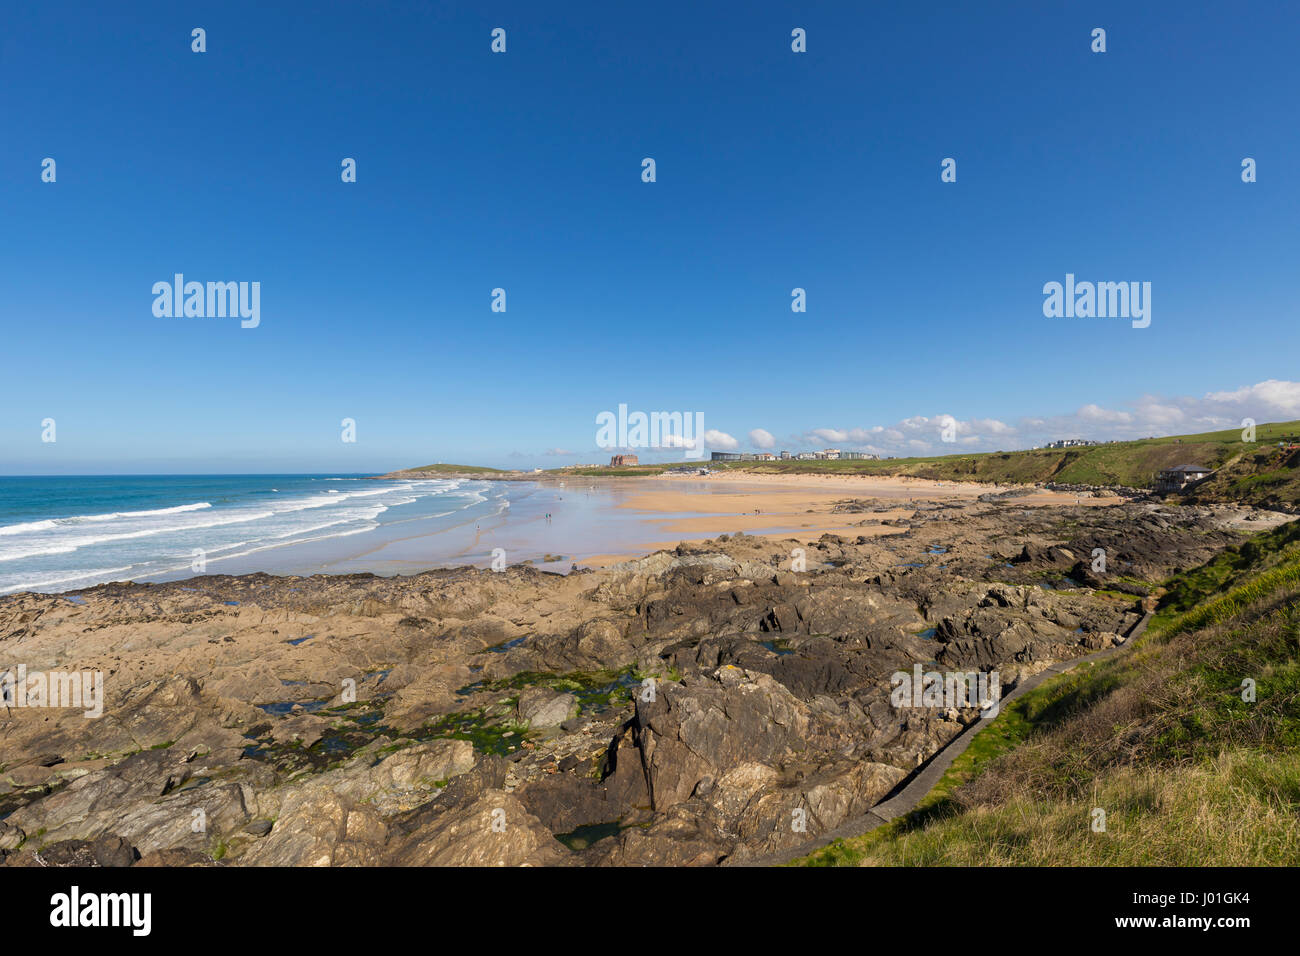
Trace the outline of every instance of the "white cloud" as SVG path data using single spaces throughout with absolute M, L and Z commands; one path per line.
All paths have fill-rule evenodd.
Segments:
M 1007 450 L 1039 446 L 1056 439 L 1081 438 L 1102 441 L 1237 428 L 1246 417 L 1260 423 L 1300 418 L 1300 382 L 1270 380 L 1238 388 L 1206 393 L 1202 398 L 1146 395 L 1114 408 L 1089 402 L 1071 413 L 1053 415 L 1037 410 L 1010 423 L 994 418 L 963 419 L 953 416 L 958 443 L 942 443 L 940 432 L 948 417 L 944 414 L 911 416 L 889 425 L 847 428 L 818 427 L 802 433 L 798 441 L 811 447 L 831 443 L 882 455 L 938 455 L 961 450 Z
M 1088 402 L 1071 412 L 1049 414 L 1035 408 L 1011 422 L 995 418 L 952 418 L 956 434 L 956 442 L 942 442 L 941 431 L 948 418 L 946 414 L 914 415 L 891 424 L 848 427 L 818 427 L 778 440 L 782 443 L 816 449 L 829 445 L 883 456 L 952 454 L 956 452 L 1013 450 L 1041 446 L 1053 440 L 1075 438 L 1105 441 L 1239 428 L 1246 417 L 1260 423 L 1300 419 L 1300 382 L 1269 380 L 1250 385 L 1205 393 L 1202 397 L 1145 395 L 1113 407 Z M 728 433 L 713 429 L 704 432 L 704 447 L 728 451 L 738 449 L 741 443 Z M 748 432 L 748 444 L 759 449 L 773 449 L 779 442 L 768 430 L 757 428 Z M 661 448 L 696 447 L 679 436 L 663 435 Z M 546 450 L 547 456 L 569 456 L 577 454 L 561 447 Z M 603 449 L 604 454 L 621 449 Z M 510 457 L 527 457 L 516 452 Z
M 1012 434 L 1016 431 L 1013 427 L 996 419 L 976 419 L 969 423 L 973 431 L 980 433 L 991 435 L 1001 435 Z
M 1292 419 L 1300 417 L 1300 382 L 1291 382 L 1275 380 L 1268 380 L 1250 386 L 1246 386 L 1230 392 L 1216 392 L 1207 394 L 1206 401 L 1225 406 L 1238 407 L 1256 406 L 1277 417 Z
M 1095 404 L 1087 404 L 1078 409 L 1076 414 L 1081 421 L 1100 423 L 1126 423 L 1132 421 L 1132 416 L 1126 412 L 1105 409 Z M 1032 419 L 1036 425 L 1047 424 L 1045 419 Z

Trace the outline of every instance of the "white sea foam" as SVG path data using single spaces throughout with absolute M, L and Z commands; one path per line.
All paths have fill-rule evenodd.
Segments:
M 365 533 L 381 526 L 381 517 L 392 508 L 416 507 L 383 521 L 443 519 L 488 500 L 478 489 L 463 488 L 460 480 L 429 480 L 386 483 L 360 479 L 322 479 L 354 483 L 351 487 L 313 492 L 303 485 L 284 495 L 252 490 L 239 496 L 172 507 L 34 520 L 0 526 L 0 559 L 5 569 L 0 575 L 0 594 L 21 590 L 65 590 L 117 579 L 126 571 L 133 580 L 145 580 L 190 571 L 193 553 L 201 551 L 208 561 L 226 561 L 273 549 Z M 420 513 L 421 499 L 438 499 L 444 506 L 432 514 Z
M 65 554 L 90 546 L 156 536 L 178 531 L 192 531 L 260 520 L 274 516 L 273 511 L 237 514 L 204 522 L 148 528 L 112 534 L 57 538 L 28 548 L 17 547 L 0 549 L 0 562 L 47 555 Z
M 100 522 L 184 513 L 211 508 L 210 502 L 198 502 L 191 504 L 161 509 L 79 516 L 73 516 L 0 526 L 0 536 L 9 536 L 49 530 L 61 527 L 73 526 L 87 522 Z
M 101 583 L 110 580 L 118 580 L 117 576 L 125 572 L 131 571 L 134 566 L 86 570 L 60 576 L 39 579 L 27 579 L 20 576 L 0 576 L 0 595 L 25 590 L 53 589 L 64 590 L 74 589 L 78 582 Z

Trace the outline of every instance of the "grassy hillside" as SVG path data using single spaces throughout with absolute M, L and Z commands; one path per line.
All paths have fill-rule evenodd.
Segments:
M 1263 535 L 1172 581 L 1147 634 L 1129 651 L 1058 677 L 1009 705 L 954 764 L 930 796 L 912 813 L 859 839 L 840 841 L 801 862 L 805 865 L 1293 865 L 1300 863 L 1300 525 L 1299 521 Z M 1245 679 L 1255 681 L 1255 701 L 1241 699 Z M 1093 830 L 1096 809 L 1105 811 L 1105 831 Z
M 443 474 L 463 474 L 480 473 L 484 474 L 503 473 L 501 469 L 479 466 L 448 464 L 437 464 L 407 469 L 404 472 Z
M 1193 502 L 1233 500 L 1268 506 L 1300 503 L 1300 448 L 1279 448 L 1273 444 L 1266 447 L 1244 449 L 1230 464 L 1198 486 L 1187 498 Z
M 1277 447 L 1279 442 L 1300 442 L 1300 421 L 1259 425 L 1256 443 L 1243 443 L 1239 429 L 1067 449 L 1044 449 L 874 461 L 672 462 L 615 467 L 580 466 L 547 471 L 547 477 L 647 477 L 680 467 L 708 467 L 715 472 L 738 471 L 780 474 L 853 474 L 910 476 L 929 479 L 1014 484 L 1047 482 L 1151 488 L 1159 470 L 1181 464 L 1202 465 L 1219 471 L 1187 497 L 1190 502 L 1231 501 L 1267 506 L 1300 504 L 1300 448 L 1285 452 Z M 527 478 L 525 474 L 480 466 L 437 464 L 392 473 L 398 475 L 421 473 Z
M 857 474 L 902 475 L 941 480 L 983 481 L 1009 484 L 1047 482 L 1150 488 L 1158 471 L 1181 464 L 1195 464 L 1223 470 L 1198 491 L 1199 500 L 1236 500 L 1256 504 L 1300 501 L 1300 451 L 1283 455 L 1275 445 L 1284 440 L 1300 442 L 1300 421 L 1258 425 L 1256 443 L 1243 443 L 1240 429 L 1065 449 L 1044 449 L 874 461 L 850 460 L 835 461 L 703 462 L 716 471 L 738 470 L 781 474 Z M 598 467 L 567 469 L 566 473 L 588 476 L 647 476 L 683 465 L 682 461 L 662 464 L 615 468 Z

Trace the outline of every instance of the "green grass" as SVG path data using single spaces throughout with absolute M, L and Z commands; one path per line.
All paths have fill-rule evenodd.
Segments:
M 1253 603 L 1285 588 L 1292 589 L 1300 586 L 1300 554 L 1241 585 L 1233 588 L 1224 595 L 1197 605 L 1185 613 L 1152 622 L 1158 625 L 1155 632 L 1166 636 L 1170 636 L 1233 619 Z
M 929 457 L 907 457 L 876 461 L 863 460 L 740 462 L 672 462 L 613 468 L 598 466 L 561 469 L 547 474 L 599 477 L 630 477 L 654 475 L 684 465 L 705 465 L 717 472 L 733 470 L 777 474 L 835 474 L 902 475 L 941 480 L 976 481 L 1016 484 L 1047 482 L 1150 488 L 1159 470 L 1187 462 L 1225 470 L 1205 483 L 1206 500 L 1240 499 L 1263 502 L 1275 498 L 1300 502 L 1300 455 L 1278 456 L 1277 441 L 1300 441 L 1300 421 L 1257 425 L 1256 443 L 1243 443 L 1239 429 L 1064 449 L 1043 449 Z
M 1166 592 L 1150 625 L 1151 633 L 1171 633 L 1193 627 L 1233 612 L 1234 608 L 1270 590 L 1295 580 L 1300 559 L 1300 521 L 1294 521 L 1256 536 L 1239 546 L 1227 548 L 1205 565 L 1178 575 L 1166 584 Z
M 1124 653 L 1055 678 L 1003 708 L 913 812 L 862 837 L 837 842 L 803 860 L 800 865 L 1294 865 L 1300 862 L 1300 530 L 1285 525 L 1174 579 L 1146 636 Z M 1093 830 L 1093 809 L 1106 811 L 1106 831 Z M 1254 683 L 1254 700 L 1244 699 L 1247 680 Z
M 1115 685 L 1115 674 L 1100 677 L 1089 670 L 1072 671 L 1044 684 L 1001 708 L 998 718 L 976 736 L 914 810 L 889 824 L 858 838 L 839 840 L 799 861 L 796 865 L 821 866 L 861 865 L 873 848 L 903 837 L 937 820 L 942 820 L 961 811 L 955 796 L 959 789 L 978 777 L 998 758 L 1013 751 L 1045 727 L 1058 725 L 1065 715 Z M 1113 667 L 1113 660 L 1092 667 Z
M 655 465 L 610 467 L 604 466 L 594 466 L 565 469 L 563 473 L 583 477 L 643 477 L 656 475 L 676 466 L 671 464 L 659 464 Z
M 1278 442 L 1300 442 L 1300 421 L 1258 424 L 1255 443 L 1243 443 L 1240 429 L 1112 443 L 1068 449 L 1042 449 L 926 457 L 907 457 L 876 461 L 867 460 L 739 462 L 672 461 L 631 466 L 573 466 L 544 472 L 549 477 L 649 477 L 674 468 L 706 466 L 715 472 L 740 471 L 775 474 L 848 474 L 921 477 L 926 479 L 1011 484 L 1058 483 L 1151 488 L 1159 470 L 1181 464 L 1196 464 L 1219 470 L 1191 493 L 1189 501 L 1238 501 L 1269 506 L 1300 502 L 1300 452 L 1282 453 L 1276 446 Z M 499 469 L 477 466 L 440 464 L 407 469 L 411 472 L 505 474 Z
M 1000 865 L 1057 866 L 1188 866 L 1295 865 L 1300 859 L 1300 754 L 1267 759 L 1250 751 L 1232 750 L 1209 762 L 1162 771 L 1128 766 L 1097 780 L 1085 799 L 1068 801 L 1019 796 L 996 808 L 977 807 L 931 826 L 903 830 L 889 840 L 879 839 L 859 853 L 839 852 L 823 865 L 993 866 Z M 1103 832 L 1093 830 L 1095 810 L 1105 812 Z
M 480 466 L 448 464 L 434 464 L 404 470 L 409 472 L 430 473 L 453 473 L 457 474 L 476 473 L 502 473 L 502 469 Z

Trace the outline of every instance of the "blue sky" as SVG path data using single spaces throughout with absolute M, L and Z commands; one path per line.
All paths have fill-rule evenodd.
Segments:
M 1065 431 L 1096 437 L 1183 431 L 1239 417 L 1299 417 L 1296 239 L 1300 9 L 1284 3 L 676 4 L 401 3 L 316 5 L 311 14 L 270 10 L 262 2 L 25 5 L 6 10 L 0 38 L 0 311 L 6 351 L 0 388 L 0 473 L 377 471 L 440 460 L 518 466 L 597 460 L 595 415 L 618 408 L 699 412 L 721 448 L 762 428 L 791 451 L 838 442 L 901 454 L 935 438 L 937 415 L 960 420 L 963 448 L 1020 447 Z M 1083 280 L 1152 282 L 1152 326 L 1134 330 L 1125 319 L 1045 319 L 1042 286 L 1069 273 Z M 260 281 L 262 323 L 254 330 L 228 319 L 154 317 L 151 286 L 180 272 L 197 281 Z M 1258 160 L 1258 183 L 1241 182 L 1242 157 Z M 940 183 L 942 158 L 957 159 L 957 183 Z M 342 158 L 357 159 L 358 182 L 340 182 Z M 1107 29 L 1107 53 L 1090 52 L 1092 28 Z M 191 28 L 207 30 L 207 53 L 191 53 Z M 808 312 L 791 313 L 792 288 L 807 289 Z M 507 53 L 489 51 L 493 27 L 507 30 Z M 807 30 L 808 53 L 790 51 L 792 28 Z M 40 182 L 42 158 L 57 160 L 57 183 Z M 357 442 L 340 442 L 341 419 L 357 421 Z M 494 287 L 507 290 L 507 312 L 489 311 Z M 640 181 L 645 156 L 657 160 L 657 183 Z M 57 443 L 40 441 L 44 418 L 57 421 Z

